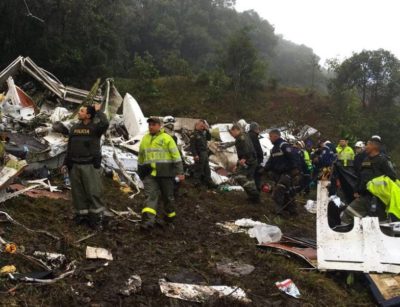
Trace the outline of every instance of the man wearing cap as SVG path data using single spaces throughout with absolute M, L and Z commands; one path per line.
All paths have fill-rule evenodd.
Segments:
M 260 142 L 259 138 L 260 130 L 259 124 L 255 122 L 251 122 L 249 126 L 249 130 L 248 134 L 251 140 L 256 154 L 257 162 L 257 169 L 256 167 L 254 178 L 256 186 L 259 191 L 261 190 L 261 183 L 262 173 L 261 171 L 263 170 L 262 165 L 264 159 L 264 155 Z
M 349 224 L 353 223 L 353 217 L 363 217 L 369 214 L 373 214 L 383 218 L 385 213 L 384 207 L 373 208 L 377 212 L 371 212 L 372 207 L 371 204 L 372 196 L 367 189 L 367 183 L 373 179 L 382 176 L 386 176 L 395 181 L 397 176 L 395 172 L 384 155 L 381 154 L 381 147 L 382 145 L 380 141 L 376 139 L 370 139 L 367 144 L 365 149 L 367 156 L 362 163 L 357 184 L 355 193 L 354 195 L 355 199 L 345 210 L 341 218 L 343 224 Z
M 234 177 L 237 182 L 243 187 L 246 192 L 248 196 L 248 200 L 253 203 L 260 203 L 260 193 L 256 186 L 254 179 L 254 174 L 257 167 L 257 162 L 256 153 L 254 149 L 253 145 L 248 135 L 242 132 L 241 127 L 236 124 L 231 127 L 229 131 L 231 135 L 235 138 L 235 145 L 238 157 L 238 160 L 236 170 Z
M 100 140 L 102 136 L 106 131 L 109 125 L 106 115 L 100 111 L 101 104 L 96 104 L 93 106 L 84 106 L 80 108 L 78 115 L 79 123 L 74 125 L 70 130 L 66 157 L 64 162 L 63 169 L 68 168 L 70 177 L 72 199 L 76 212 L 74 220 L 78 224 L 89 223 L 90 227 L 98 228 L 102 227 L 105 208 L 103 201 L 101 177 L 100 173 L 101 159 L 102 158 Z
M 173 221 L 176 215 L 175 209 L 174 186 L 174 178 L 180 181 L 184 180 L 183 168 L 181 156 L 174 140 L 161 127 L 161 120 L 155 117 L 148 119 L 149 131 L 143 138 L 140 144 L 138 160 L 138 173 L 143 182 L 146 199 L 144 207 L 142 210 L 142 218 L 141 229 L 150 229 L 154 227 L 157 215 L 161 216 L 158 205 L 160 195 L 164 204 L 164 220 L 169 223 Z
M 209 164 L 209 156 L 208 143 L 211 139 L 211 135 L 209 131 L 208 126 L 204 120 L 200 120 L 196 122 L 194 131 L 190 139 L 190 149 L 194 158 L 194 173 L 193 175 L 196 187 L 202 184 L 210 188 L 216 187 L 211 178 L 211 172 Z

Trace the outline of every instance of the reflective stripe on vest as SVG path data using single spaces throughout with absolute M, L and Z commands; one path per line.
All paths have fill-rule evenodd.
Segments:
M 175 142 L 171 136 L 166 133 L 161 129 L 159 133 L 154 136 L 148 133 L 143 138 L 140 144 L 139 154 L 138 161 L 139 165 L 146 165 L 150 164 L 152 168 L 151 176 L 157 176 L 157 169 L 155 165 L 165 163 L 176 163 L 182 161 L 179 151 Z
M 338 146 L 336 150 L 337 150 L 337 154 L 338 160 L 342 161 L 344 166 L 348 166 L 348 161 L 353 161 L 354 159 L 354 152 L 352 148 L 348 146 L 347 146 L 344 148 L 340 146 Z

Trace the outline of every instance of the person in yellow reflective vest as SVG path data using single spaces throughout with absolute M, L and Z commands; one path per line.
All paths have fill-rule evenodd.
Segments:
M 400 180 L 393 181 L 393 180 L 386 176 L 381 176 L 375 178 L 368 182 L 367 187 L 368 191 L 373 195 L 381 200 L 385 204 L 387 213 L 390 221 L 394 222 L 400 220 Z
M 348 144 L 348 140 L 344 139 L 339 140 L 339 144 L 336 149 L 337 153 L 337 160 L 341 162 L 342 165 L 346 167 L 348 166 L 352 166 L 354 160 L 355 154 L 353 150 Z
M 183 171 L 182 159 L 176 144 L 172 137 L 161 128 L 161 119 L 154 117 L 148 119 L 149 131 L 143 138 L 140 144 L 138 159 L 138 173 L 143 182 L 146 199 L 144 207 L 142 210 L 142 218 L 141 229 L 150 229 L 154 227 L 157 215 L 161 216 L 158 211 L 158 203 L 161 195 L 164 205 L 164 221 L 169 223 L 173 221 L 176 215 L 175 209 L 174 186 L 174 180 L 180 181 L 184 181 L 185 177 Z

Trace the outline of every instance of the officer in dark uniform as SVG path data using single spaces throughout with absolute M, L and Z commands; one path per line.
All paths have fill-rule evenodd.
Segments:
M 361 164 L 361 167 L 355 193 L 354 195 L 355 199 L 345 210 L 341 218 L 343 224 L 349 224 L 353 223 L 353 219 L 355 216 L 359 217 L 363 217 L 369 214 L 384 218 L 385 212 L 383 205 L 375 199 L 374 201 L 372 195 L 367 190 L 367 183 L 373 179 L 384 175 L 389 177 L 391 180 L 396 181 L 397 176 L 394 170 L 391 166 L 386 156 L 381 153 L 382 147 L 381 149 L 382 143 L 376 139 L 372 139 L 368 141 L 365 150 L 367 156 Z M 371 204 L 375 202 L 376 208 L 372 208 Z
M 258 203 L 260 200 L 260 193 L 257 188 L 254 179 L 254 174 L 257 167 L 257 162 L 256 153 L 253 146 L 252 142 L 250 138 L 247 134 L 242 133 L 240 126 L 234 124 L 229 131 L 231 135 L 235 138 L 235 145 L 238 157 L 236 172 L 234 176 L 235 180 L 243 187 L 247 194 L 249 202 Z
M 195 161 L 194 168 L 194 177 L 195 183 L 198 187 L 201 183 L 210 188 L 214 188 L 215 184 L 212 182 L 209 161 L 208 141 L 212 139 L 208 127 L 204 120 L 199 120 L 195 125 L 195 130 L 193 134 L 190 139 L 190 148 Z
M 255 122 L 251 122 L 249 126 L 249 130 L 248 134 L 252 142 L 253 146 L 255 150 L 257 161 L 257 169 L 256 167 L 254 178 L 256 186 L 259 191 L 261 190 L 262 166 L 264 155 L 260 142 L 259 138 L 260 130 L 259 124 Z
M 275 202 L 277 213 L 281 213 L 285 210 L 293 214 L 297 214 L 294 198 L 296 194 L 301 188 L 301 173 L 298 164 L 298 158 L 291 145 L 281 138 L 281 134 L 279 130 L 275 129 L 269 132 L 270 139 L 274 146 L 271 151 L 270 157 L 265 167 L 266 171 L 271 172 L 276 184 L 273 193 L 273 198 Z
M 108 128 L 109 124 L 105 114 L 100 111 L 101 104 L 96 104 L 93 106 L 85 106 L 80 108 L 78 115 L 80 122 L 74 125 L 70 130 L 67 152 L 63 168 L 68 168 L 70 176 L 72 199 L 76 211 L 75 220 L 77 224 L 88 223 L 93 227 L 101 227 L 102 225 L 105 208 L 103 201 L 101 176 L 100 172 L 101 162 L 101 147 L 100 140 L 102 136 Z

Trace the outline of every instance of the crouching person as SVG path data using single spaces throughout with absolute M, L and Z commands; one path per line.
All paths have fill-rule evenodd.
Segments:
M 102 187 L 102 180 L 100 171 L 101 163 L 101 138 L 108 128 L 109 124 L 105 114 L 100 111 L 101 104 L 96 104 L 93 106 L 85 106 L 80 108 L 78 115 L 79 123 L 73 126 L 70 131 L 67 152 L 63 167 L 63 169 L 68 168 L 70 176 L 72 200 L 76 211 L 74 220 L 78 224 L 88 223 L 92 228 L 102 228 L 103 224 L 103 217 L 106 209 L 103 202 Z
M 182 182 L 185 178 L 183 171 L 183 166 L 180 154 L 176 144 L 172 137 L 166 133 L 161 128 L 161 121 L 157 118 L 148 118 L 149 131 L 143 138 L 140 144 L 138 163 L 138 172 L 144 184 L 144 189 L 146 197 L 146 201 L 142 211 L 142 219 L 141 228 L 146 230 L 154 227 L 156 221 L 157 215 L 161 216 L 158 206 L 160 195 L 164 204 L 164 220 L 172 223 L 176 215 L 175 209 L 174 188 L 174 182 L 175 178 Z
M 382 203 L 372 196 L 367 190 L 367 183 L 376 178 L 382 176 L 386 176 L 395 181 L 397 176 L 386 157 L 381 154 L 382 143 L 376 139 L 371 139 L 367 144 L 365 150 L 367 157 L 362 161 L 357 184 L 356 191 L 354 195 L 355 199 L 346 209 L 343 213 L 341 219 L 343 225 L 353 224 L 353 217 L 377 216 L 382 220 L 385 216 L 385 209 Z
M 248 196 L 248 200 L 253 203 L 260 203 L 260 193 L 256 186 L 254 175 L 258 165 L 255 151 L 252 142 L 250 138 L 247 134 L 242 133 L 241 128 L 237 125 L 233 125 L 229 131 L 231 135 L 235 138 L 235 145 L 238 157 L 237 167 L 236 172 L 234 176 L 235 180 L 243 187 Z

